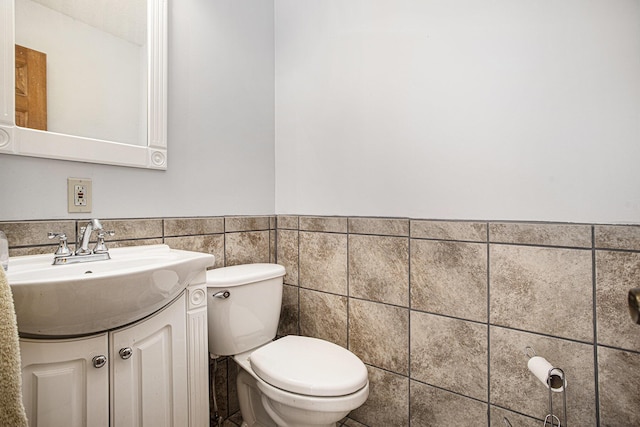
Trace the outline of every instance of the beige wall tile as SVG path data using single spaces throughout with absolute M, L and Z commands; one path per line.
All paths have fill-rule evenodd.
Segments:
M 443 242 L 411 239 L 411 308 L 472 320 L 487 322 L 487 245 L 482 243 Z
M 15 247 L 41 245 L 52 245 L 57 246 L 57 239 L 48 239 L 48 233 L 50 232 L 66 234 L 69 244 L 74 244 L 76 239 L 75 226 L 75 221 L 41 221 L 7 222 L 0 222 L 0 230 L 4 232 L 7 237 L 10 249 Z M 55 246 L 52 252 L 55 252 Z
M 277 215 L 277 229 L 293 229 L 297 230 L 299 227 L 299 217 L 297 216 Z
M 106 246 L 110 249 L 114 248 L 138 246 L 153 245 L 163 244 L 164 242 L 162 238 L 141 239 L 131 240 L 110 241 L 108 238 L 105 241 Z
M 513 426 L 530 427 L 540 424 L 547 411 L 547 390 L 526 368 L 525 346 L 529 345 L 567 372 L 570 426 L 595 426 L 595 384 L 593 334 L 593 272 L 595 267 L 598 340 L 603 346 L 598 349 L 600 416 L 602 426 L 638 426 L 638 407 L 640 335 L 628 315 L 625 298 L 629 287 L 638 286 L 640 262 L 640 252 L 640 225 L 599 225 L 454 221 L 361 217 L 272 216 L 126 219 L 102 220 L 103 226 L 118 233 L 107 241 L 109 248 L 165 243 L 175 248 L 214 253 L 217 267 L 249 262 L 279 262 L 287 268 L 279 335 L 300 333 L 347 345 L 370 366 L 371 396 L 345 423 L 350 426 L 409 426 L 409 401 L 411 397 L 411 427 L 426 426 L 451 411 L 460 427 L 486 425 L 486 404 L 463 395 L 485 399 L 481 383 L 473 382 L 487 370 L 491 373 L 491 427 L 505 427 L 502 418 L 506 414 Z M 26 221 L 0 221 L 0 229 L 8 234 L 12 256 L 54 252 L 56 245 L 47 239 L 47 231 L 65 231 L 73 248 L 77 225 L 86 225 L 88 219 L 74 220 Z M 492 322 L 522 330 L 491 326 L 490 363 L 486 365 L 486 352 L 463 354 L 472 343 L 482 348 L 482 325 L 464 320 L 487 321 L 486 246 L 488 226 L 492 243 L 490 255 Z M 411 308 L 430 312 L 410 312 L 394 292 L 404 288 L 407 262 L 391 242 L 404 240 L 406 223 L 410 225 Z M 223 358 L 224 375 L 220 385 L 225 413 L 238 413 L 235 381 L 237 367 L 231 358 Z M 367 288 L 371 283 L 395 291 L 376 300 L 376 288 Z M 624 251 L 598 250 L 592 264 L 591 228 L 598 248 Z M 457 327 L 470 325 L 479 329 L 461 333 Z M 563 248 L 525 247 L 517 245 L 559 246 Z M 409 396 L 409 371 L 414 378 Z M 475 416 L 465 418 L 469 407 Z M 226 237 L 222 224 L 227 219 Z M 526 330 L 552 335 L 543 336 Z M 475 288 L 464 283 L 478 283 Z
M 269 230 L 270 226 L 268 216 L 228 216 L 224 218 L 224 228 L 225 232 L 230 233 L 241 231 L 256 231 Z
M 404 427 L 409 426 L 409 402 L 408 398 L 409 394 L 409 382 L 408 378 L 380 369 L 374 367 L 368 366 L 368 372 L 370 392 L 367 401 L 360 407 L 351 412 L 349 417 L 370 427 Z
M 229 400 L 230 396 L 227 392 L 229 380 L 228 367 L 230 358 L 224 357 L 216 360 L 216 368 L 214 374 L 214 388 L 216 401 L 218 408 L 218 412 L 221 417 L 225 418 L 230 415 L 229 406 Z M 214 415 L 214 408 L 213 401 L 210 397 L 210 414 Z
M 487 224 L 483 222 L 449 221 L 421 220 L 411 220 L 411 238 L 422 238 L 444 240 L 471 241 L 474 242 L 487 242 Z
M 348 219 L 348 227 L 349 233 L 395 236 L 409 236 L 409 220 L 402 218 L 386 218 L 356 217 Z
M 57 249 L 57 245 L 55 246 L 37 246 L 31 247 L 13 248 L 9 249 L 9 256 L 12 257 L 32 255 L 50 254 L 53 261 L 53 255 Z M 75 248 L 72 246 L 69 247 L 73 250 Z
M 284 278 L 284 283 L 292 285 L 298 285 L 299 269 L 299 254 L 298 256 L 299 247 L 298 230 L 287 230 L 279 229 L 277 232 L 277 263 L 284 266 L 286 270 L 286 274 Z
M 275 229 L 271 229 L 270 231 L 269 229 L 269 262 L 272 263 L 276 263 L 277 261 L 277 233 Z
M 228 371 L 227 375 L 228 379 L 227 387 L 228 395 L 228 404 L 229 412 L 232 414 L 240 410 L 237 389 L 237 375 L 239 371 L 240 367 L 236 363 L 232 357 L 228 357 Z
M 411 381 L 410 399 L 411 411 L 411 426 L 448 426 L 481 427 L 487 425 L 487 404 L 415 381 Z
M 266 216 L 240 216 L 236 217 L 230 216 L 224 218 L 225 222 L 225 232 L 259 231 L 270 229 L 270 217 Z
M 101 223 L 104 229 L 114 231 L 116 234 L 108 239 L 112 241 L 123 240 L 157 238 L 163 238 L 163 220 L 158 218 L 153 219 L 139 219 L 101 220 Z M 78 234 L 80 237 L 80 227 L 85 227 L 89 221 L 78 221 Z M 91 241 L 95 241 L 95 233 L 93 233 Z
M 164 236 L 173 236 L 196 235 L 209 234 L 224 233 L 224 218 L 220 217 L 209 217 L 205 218 L 201 217 L 193 218 L 168 218 L 164 220 Z
M 595 248 L 616 249 L 640 250 L 640 226 L 636 225 L 596 225 L 594 228 Z
M 347 217 L 317 217 L 301 216 L 299 219 L 299 226 L 300 230 L 322 232 L 347 233 Z
M 408 375 L 409 317 L 408 309 L 394 306 L 351 298 L 349 302 L 349 349 L 361 358 L 364 362 L 380 368 L 404 375 Z
M 596 251 L 596 295 L 597 335 L 599 343 L 607 345 L 636 351 L 640 351 L 640 326 L 633 323 L 629 314 L 627 299 L 628 291 L 632 288 L 640 286 L 640 253 L 635 253 L 604 251 Z
M 371 236 L 360 235 L 349 235 L 349 295 L 365 299 L 408 307 L 409 303 L 409 239 L 401 237 Z
M 295 286 L 284 285 L 283 290 L 283 298 L 278 329 L 277 333 L 279 336 L 294 335 L 299 335 L 299 330 L 298 324 L 299 318 L 299 293 L 298 295 L 299 288 Z M 311 310 L 310 306 L 307 310 Z
M 503 328 L 491 326 L 490 331 L 490 379 L 491 403 L 533 417 L 543 419 L 548 412 L 548 389 L 527 369 L 528 358 L 525 354 L 526 346 L 532 347 L 536 355 L 546 358 L 553 366 L 564 369 L 567 380 L 567 403 L 568 425 L 575 426 L 595 426 L 595 396 L 594 351 L 592 345 Z M 554 401 L 554 406 L 562 407 L 561 400 Z
M 227 233 L 225 235 L 226 242 L 225 245 L 225 265 L 227 266 L 260 262 L 265 263 L 269 263 L 269 230 L 264 231 Z
M 488 379 L 487 360 L 487 337 L 488 333 L 487 326 L 472 322 L 424 313 L 412 311 L 411 315 L 410 354 L 411 378 L 474 398 L 486 401 L 488 397 L 487 383 Z
M 347 295 L 347 236 L 343 234 L 337 234 L 306 232 L 299 232 L 299 286 L 343 295 Z
M 224 246 L 224 234 L 211 234 L 209 235 L 174 237 L 169 237 L 165 238 L 165 243 L 174 249 L 193 251 L 206 253 L 214 255 L 215 259 L 214 267 L 217 268 L 225 265 Z
M 547 223 L 492 223 L 488 225 L 490 230 L 489 237 L 491 242 L 495 242 L 517 244 L 525 244 L 551 246 L 558 246 L 588 248 L 592 248 L 592 234 L 590 225 L 557 224 Z
M 593 309 L 592 256 L 591 251 L 570 249 L 496 245 L 490 246 L 490 315 L 491 323 L 555 336 L 593 342 Z
M 640 426 L 640 354 L 598 346 L 598 373 L 601 427 Z
M 347 297 L 300 288 L 299 292 L 300 298 L 300 334 L 304 336 L 308 336 L 326 340 L 347 348 Z

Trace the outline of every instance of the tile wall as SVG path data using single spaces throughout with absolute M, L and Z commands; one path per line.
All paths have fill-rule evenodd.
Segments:
M 275 262 L 275 216 L 240 217 L 236 216 L 222 217 L 125 219 L 100 220 L 105 229 L 115 231 L 115 236 L 107 238 L 107 246 L 111 248 L 126 246 L 157 244 L 165 243 L 173 248 L 210 253 L 215 256 L 215 267 L 225 266 L 256 262 Z M 53 220 L 49 221 L 34 221 L 0 222 L 0 228 L 8 237 L 11 256 L 47 253 L 54 254 L 57 244 L 47 238 L 48 232 L 66 233 L 70 246 L 74 250 L 77 240 L 77 231 L 89 221 L 86 220 Z M 237 368 L 230 359 L 222 358 L 216 361 L 217 366 L 215 380 L 219 413 L 224 418 L 230 418 L 225 422 L 225 426 L 233 427 L 241 423 L 235 389 L 235 373 Z
M 368 365 L 372 392 L 366 404 L 351 413 L 347 426 L 505 426 L 504 417 L 514 426 L 541 426 L 548 411 L 548 390 L 527 370 L 526 346 L 566 371 L 569 426 L 640 426 L 640 325 L 633 324 L 627 310 L 627 291 L 640 285 L 640 227 L 577 224 L 478 222 L 459 222 L 386 218 L 277 216 L 277 261 L 288 269 L 281 333 L 298 333 L 330 340 L 350 349 Z M 562 407 L 558 394 L 553 404 Z
M 626 302 L 628 288 L 640 286 L 640 226 L 620 226 L 576 224 L 432 221 L 396 218 L 266 216 L 238 217 L 125 219 L 101 221 L 106 228 L 116 230 L 110 246 L 167 243 L 172 247 L 214 253 L 217 267 L 250 262 L 278 262 L 287 268 L 279 335 L 298 334 L 323 338 L 349 348 L 367 364 L 372 390 L 368 401 L 343 423 L 348 427 L 454 426 L 505 426 L 504 417 L 514 426 L 540 426 L 547 412 L 548 396 L 545 388 L 527 369 L 526 346 L 564 370 L 567 376 L 568 424 L 575 426 L 638 426 L 640 421 L 640 328 L 631 322 Z M 56 220 L 50 221 L 0 222 L 0 227 L 8 236 L 12 256 L 36 253 L 51 253 L 55 248 L 46 237 L 48 231 L 64 232 L 71 237 L 85 220 Z M 229 427 L 240 423 L 235 393 L 235 366 L 231 359 L 220 358 L 215 375 L 218 409 Z

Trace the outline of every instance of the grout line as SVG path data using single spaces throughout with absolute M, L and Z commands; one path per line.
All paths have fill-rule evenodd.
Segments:
M 225 267 L 227 264 L 226 254 L 227 250 L 226 251 L 227 241 L 227 232 L 226 230 L 227 226 L 226 222 L 227 220 L 227 216 L 223 217 L 223 252 L 222 256 L 223 258 L 222 263 L 222 267 Z
M 486 396 L 487 400 L 487 425 L 491 425 L 491 413 L 490 409 L 491 395 L 491 340 L 491 327 L 490 318 L 491 314 L 490 309 L 491 308 L 490 301 L 490 233 L 490 228 L 487 222 L 486 237 L 486 293 L 487 297 L 486 304 L 486 310 L 487 346 L 487 392 Z
M 351 283 L 350 276 L 350 245 L 349 220 L 347 220 L 346 246 L 346 270 L 347 292 L 346 296 L 347 300 L 346 327 L 346 339 L 347 349 L 351 348 L 350 347 L 350 322 L 351 300 Z
M 296 234 L 296 241 L 297 261 L 296 259 L 297 267 L 297 281 L 296 279 L 297 287 L 297 318 L 296 322 L 297 334 L 301 336 L 301 299 L 300 292 L 301 288 L 300 283 L 300 238 L 299 221 L 299 217 L 297 217 L 297 223 L 298 228 L 295 230 Z
M 592 240 L 592 284 L 593 332 L 594 375 L 595 407 L 596 425 L 600 426 L 599 378 L 598 373 L 598 347 L 597 324 L 597 297 L 596 288 L 597 284 L 596 275 L 596 259 L 595 236 L 595 226 L 591 226 Z
M 635 350 L 627 348 L 617 347 L 605 344 L 600 343 L 596 345 L 598 346 L 597 347 L 607 348 L 608 349 L 625 352 L 628 353 L 640 355 L 640 350 Z
M 543 418 L 538 418 L 536 417 L 516 410 L 510 409 L 506 407 L 499 404 L 495 404 L 491 405 L 490 403 L 490 406 L 515 414 L 534 420 L 541 423 L 545 422 Z
M 408 303 L 408 347 L 407 351 L 408 355 L 408 365 L 407 369 L 408 375 L 408 397 L 407 395 L 408 402 L 407 406 L 408 418 L 408 424 L 411 425 L 412 406 L 411 403 L 412 381 L 411 363 L 412 360 L 411 355 L 411 336 L 412 338 L 411 329 L 412 308 L 411 293 L 412 279 L 411 281 L 412 251 L 411 238 L 408 237 Z M 409 237 L 411 234 L 411 221 L 409 221 L 408 230 Z
M 566 249 L 575 250 L 591 251 L 593 247 L 585 247 L 562 245 L 541 244 L 531 243 L 504 242 L 493 242 L 489 241 L 488 243 L 492 245 L 507 246 L 533 247 L 538 248 Z

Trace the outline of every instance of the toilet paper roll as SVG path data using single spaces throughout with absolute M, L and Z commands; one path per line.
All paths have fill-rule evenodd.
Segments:
M 528 368 L 543 384 L 555 392 L 562 392 L 566 383 L 566 379 L 564 382 L 562 372 L 552 366 L 545 358 L 538 356 L 534 356 L 529 359 Z

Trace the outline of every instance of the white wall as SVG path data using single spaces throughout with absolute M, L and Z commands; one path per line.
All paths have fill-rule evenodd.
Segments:
M 405 216 L 421 218 L 532 220 L 640 223 L 640 3 L 636 0 L 491 0 L 276 0 L 276 213 Z
M 635 0 L 488 1 L 276 0 L 275 21 L 276 163 L 274 168 L 274 11 L 272 2 L 259 0 L 170 1 L 169 138 L 169 169 L 165 172 L 0 155 L 0 220 L 82 217 L 127 217 L 281 213 L 409 216 L 419 218 L 458 218 L 640 223 L 640 57 L 639 3 Z M 66 180 L 68 176 L 93 178 L 94 213 L 84 215 L 66 213 Z
M 235 1 L 231 0 L 183 0 L 169 2 L 169 124 L 168 133 L 169 155 L 167 172 L 12 156 L 0 154 L 0 220 L 94 217 L 103 218 L 161 216 L 195 216 L 237 214 L 272 214 L 274 210 L 274 88 L 273 3 L 260 0 Z M 66 209 L 66 180 L 69 176 L 91 178 L 93 182 L 93 212 L 89 214 L 67 214 Z

